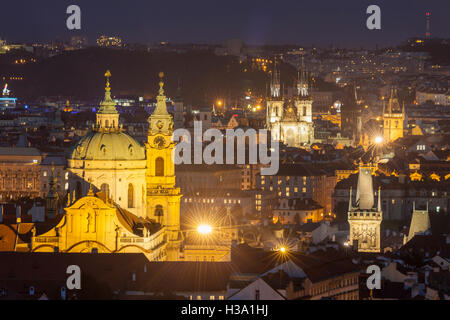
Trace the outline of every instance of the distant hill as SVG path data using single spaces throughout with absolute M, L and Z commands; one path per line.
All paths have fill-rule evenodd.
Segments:
M 249 88 L 255 93 L 265 93 L 268 76 L 260 71 L 253 71 L 245 63 L 241 64 L 236 57 L 226 56 L 217 56 L 211 51 L 197 51 L 182 53 L 147 52 L 98 48 L 93 47 L 88 49 L 65 52 L 57 56 L 21 66 L 11 66 L 9 59 L 5 56 L 0 61 L 1 75 L 6 72 L 11 74 L 11 68 L 24 75 L 25 80 L 14 84 L 15 94 L 22 97 L 35 98 L 43 96 L 73 96 L 83 98 L 102 98 L 105 83 L 104 74 L 107 69 L 111 70 L 112 75 L 111 82 L 113 95 L 144 95 L 149 98 L 154 97 L 158 90 L 158 73 L 162 70 L 165 74 L 165 87 L 167 95 L 173 98 L 176 94 L 178 84 L 181 80 L 182 88 L 181 94 L 187 103 L 198 105 L 205 105 L 210 104 L 218 98 L 236 97 Z

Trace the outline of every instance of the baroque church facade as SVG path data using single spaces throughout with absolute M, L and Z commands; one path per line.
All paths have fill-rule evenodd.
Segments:
M 166 100 L 161 73 L 156 107 L 149 119 L 148 139 L 144 146 L 125 133 L 119 123 L 119 114 L 111 97 L 110 78 L 109 70 L 105 75 L 107 79 L 105 96 L 96 115 L 96 122 L 91 131 L 78 142 L 68 160 L 70 176 L 70 191 L 64 214 L 52 213 L 54 226 L 50 228 L 33 228 L 32 251 L 89 252 L 144 252 L 150 260 L 164 260 L 179 261 L 182 236 L 180 229 L 180 189 L 175 186 L 175 168 L 172 157 L 172 152 L 175 146 L 172 136 L 174 126 L 172 117 L 167 111 Z M 49 198 L 47 208 L 54 208 L 58 199 Z
M 280 80 L 280 74 L 275 67 L 272 77 L 270 87 L 270 96 L 267 100 L 266 111 L 266 128 L 271 132 L 271 136 L 273 140 L 282 142 L 288 146 L 295 147 L 310 146 L 314 141 L 314 129 L 312 119 L 312 105 L 313 101 L 309 92 L 309 87 L 304 66 L 302 69 L 301 75 L 299 74 L 296 85 L 296 95 L 291 99 L 286 99 L 282 96 Z

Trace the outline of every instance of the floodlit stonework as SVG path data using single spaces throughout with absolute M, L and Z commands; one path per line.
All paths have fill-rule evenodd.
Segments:
M 356 207 L 353 207 L 352 202 L 352 195 L 350 189 L 350 195 L 348 215 L 348 221 L 350 225 L 350 245 L 357 243 L 357 248 L 358 252 L 380 252 L 380 227 L 382 220 L 380 189 L 378 192 L 378 204 L 376 208 L 374 205 L 374 194 L 372 176 L 371 170 L 369 166 L 360 165 L 359 172 L 356 199 Z

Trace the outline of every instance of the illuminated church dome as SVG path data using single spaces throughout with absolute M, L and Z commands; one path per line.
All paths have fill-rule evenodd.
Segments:
M 71 197 L 78 199 L 86 194 L 91 183 L 96 191 L 101 191 L 120 206 L 139 216 L 144 215 L 144 208 L 141 201 L 145 188 L 146 153 L 144 146 L 123 131 L 122 127 L 119 123 L 119 114 L 111 97 L 111 90 L 109 80 L 111 75 L 109 71 L 105 74 L 107 78 L 105 97 L 101 103 L 96 115 L 96 122 L 91 131 L 78 142 L 73 149 L 68 159 L 68 166 L 70 173 L 70 185 Z
M 70 158 L 74 160 L 118 160 L 122 161 L 131 160 L 145 160 L 145 150 L 137 141 L 130 136 L 122 132 L 112 132 L 108 133 L 100 132 L 91 132 L 81 139 L 74 149 Z

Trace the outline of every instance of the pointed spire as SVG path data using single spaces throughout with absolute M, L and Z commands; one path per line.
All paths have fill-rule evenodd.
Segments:
M 274 66 L 274 70 L 272 74 L 271 85 L 270 84 L 271 96 L 273 98 L 279 98 L 280 96 L 280 89 L 281 91 L 280 82 L 280 74 L 278 70 L 277 69 L 277 64 L 275 59 Z
M 155 109 L 148 119 L 149 125 L 149 135 L 154 135 L 158 133 L 170 134 L 173 130 L 173 121 L 172 117 L 168 112 L 166 102 L 166 97 L 164 93 L 164 83 L 163 81 L 164 73 L 160 71 L 159 76 L 160 80 L 159 85 L 159 93 L 157 97 L 157 103 Z
M 378 212 L 381 212 L 381 187 L 380 185 L 378 192 L 378 204 L 377 208 Z
M 350 187 L 350 192 L 349 203 L 348 210 L 349 212 L 352 211 L 353 207 L 352 209 L 352 187 Z
M 89 190 L 87 196 L 94 196 L 93 188 L 91 183 L 89 183 Z
M 104 100 L 100 103 L 100 107 L 97 113 L 97 114 L 102 113 L 110 114 L 111 113 L 118 113 L 115 107 L 115 102 L 112 100 L 111 95 L 111 88 L 110 83 L 111 71 L 107 70 L 104 76 L 106 77 L 106 81 L 105 94 Z
M 357 188 L 356 199 L 358 208 L 365 210 L 372 209 L 374 206 L 374 195 L 372 175 L 371 168 L 360 164 L 359 171 Z
M 302 55 L 301 70 L 298 71 L 297 90 L 297 95 L 300 97 L 307 97 L 309 94 L 308 88 L 309 89 L 308 77 L 306 69 L 304 62 L 304 55 Z
M 152 115 L 169 115 L 167 108 L 166 101 L 166 97 L 164 93 L 164 83 L 163 81 L 164 73 L 160 71 L 159 76 L 160 80 L 159 85 L 159 93 L 157 97 L 157 104 L 155 109 Z
M 114 130 L 119 129 L 119 115 L 117 110 L 115 106 L 115 103 L 111 97 L 111 92 L 110 81 L 111 73 L 108 69 L 105 74 L 106 79 L 105 96 L 101 103 L 96 115 L 97 119 L 95 129 L 101 131 L 110 130 Z

